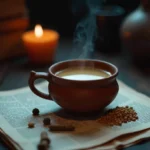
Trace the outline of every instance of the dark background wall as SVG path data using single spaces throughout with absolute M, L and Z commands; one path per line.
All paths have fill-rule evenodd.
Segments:
M 31 28 L 36 24 L 39 23 L 43 25 L 45 27 L 49 27 L 54 29 L 58 31 L 61 35 L 68 36 L 72 36 L 77 22 L 83 17 L 86 12 L 86 0 L 43 0 L 45 1 L 37 0 L 26 0 L 26 4 L 30 18 Z M 140 4 L 140 0 L 105 0 L 104 2 L 101 0 L 97 0 L 95 1 L 100 1 L 100 2 L 105 4 L 106 5 L 119 5 L 123 7 L 125 9 L 126 13 L 127 14 L 131 12 L 133 10 Z M 76 16 L 72 11 L 73 9 L 71 8 L 76 7 L 77 13 L 76 11 Z M 91 0 L 94 2 L 95 0 Z M 72 6 L 75 5 L 77 6 Z

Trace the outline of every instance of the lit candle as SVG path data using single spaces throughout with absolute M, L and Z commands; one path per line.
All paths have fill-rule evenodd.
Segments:
M 44 64 L 49 63 L 53 61 L 54 54 L 58 44 L 59 36 L 59 35 L 56 31 L 52 30 L 46 29 L 43 30 L 41 25 L 36 25 L 34 31 L 29 31 L 24 33 L 22 37 L 23 43 L 28 54 L 29 58 L 29 60 L 33 63 Z

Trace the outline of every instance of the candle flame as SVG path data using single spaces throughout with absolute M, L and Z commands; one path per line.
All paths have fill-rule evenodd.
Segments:
M 41 38 L 43 34 L 43 30 L 41 25 L 36 25 L 35 28 L 34 33 L 35 31 L 35 36 L 39 38 L 40 36 Z

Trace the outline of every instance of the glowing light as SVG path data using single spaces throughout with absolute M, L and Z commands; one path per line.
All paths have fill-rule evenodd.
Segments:
M 35 36 L 39 38 L 42 37 L 43 33 L 43 30 L 41 25 L 36 25 L 34 30 Z

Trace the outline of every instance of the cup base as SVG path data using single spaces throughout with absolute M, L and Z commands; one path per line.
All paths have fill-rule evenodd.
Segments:
M 102 115 L 103 111 L 104 110 L 99 110 L 87 112 L 76 112 L 71 110 L 65 109 L 63 110 L 68 114 L 72 116 L 79 117 L 89 117 L 87 118 L 92 117 L 97 117 Z

